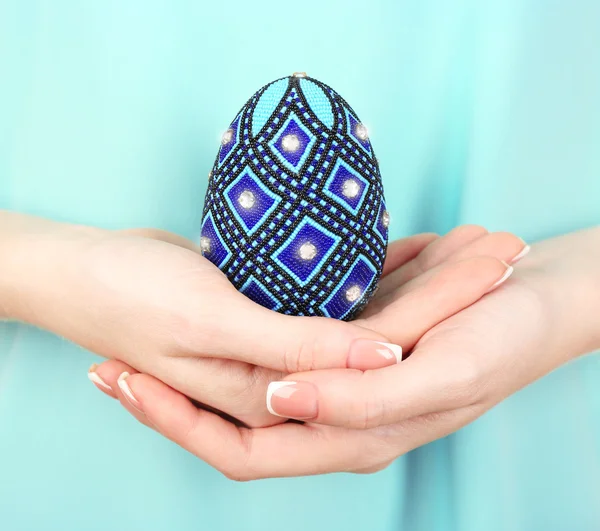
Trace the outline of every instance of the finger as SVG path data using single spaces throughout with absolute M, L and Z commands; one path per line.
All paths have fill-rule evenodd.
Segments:
M 345 471 L 367 472 L 379 470 L 398 456 L 416 447 L 453 432 L 482 413 L 484 408 L 462 408 L 455 411 L 422 415 L 384 429 L 352 430 L 307 424 L 285 424 L 269 428 L 255 429 L 237 428 L 214 414 L 197 409 L 186 397 L 150 376 L 139 374 L 127 378 L 131 391 L 149 419 L 160 433 L 220 471 L 231 479 L 242 481 L 271 477 L 301 476 Z
M 452 253 L 448 259 L 454 261 L 476 256 L 492 256 L 509 264 L 513 264 L 524 256 L 529 251 L 530 247 L 519 237 L 507 232 L 495 232 L 484 236 L 459 249 Z
M 225 305 L 225 312 L 215 324 L 224 329 L 221 335 L 227 341 L 205 354 L 267 367 L 277 371 L 302 370 L 313 367 L 345 367 L 349 356 L 363 367 L 373 369 L 383 367 L 397 362 L 397 356 L 381 355 L 382 349 L 374 344 L 371 348 L 363 342 L 350 355 L 351 345 L 355 339 L 371 339 L 385 342 L 385 338 L 379 334 L 355 326 L 338 323 L 330 319 L 302 318 L 286 316 L 270 311 L 246 299 L 237 298 L 238 304 Z M 415 256 L 438 235 L 426 233 L 394 242 L 391 246 L 390 264 L 398 264 Z M 176 234 L 157 229 L 141 228 L 121 230 L 121 233 L 159 240 L 186 248 L 201 254 L 200 248 L 191 241 Z M 264 347 L 264 329 L 267 322 L 272 323 L 271 342 L 277 353 L 273 359 L 273 352 L 262 352 L 262 358 L 257 355 Z M 194 341 L 194 351 L 200 354 L 198 347 L 203 341 Z M 240 331 L 241 325 L 247 325 L 248 336 Z M 235 326 L 231 329 L 225 328 L 222 323 L 230 323 Z M 248 372 L 248 367 L 238 367 L 238 372 Z M 239 343 L 237 339 L 242 343 L 239 352 L 234 350 Z M 391 344 L 392 350 L 398 350 Z
M 268 385 L 271 381 L 280 379 L 288 373 L 280 372 L 233 360 L 213 358 L 199 358 L 179 357 L 169 359 L 167 363 L 162 364 L 158 373 L 162 381 L 203 405 L 224 413 L 233 417 L 248 427 L 263 427 L 282 423 L 281 419 L 270 414 L 265 405 L 264 398 Z
M 161 380 L 204 406 L 229 415 L 249 427 L 263 427 L 283 423 L 282 419 L 271 414 L 266 407 L 264 399 L 269 382 L 283 378 L 287 373 L 279 372 L 237 361 L 214 358 L 196 358 L 170 357 L 152 370 L 159 370 Z M 118 377 L 124 372 L 135 373 L 135 369 L 121 361 L 109 360 L 96 367 L 94 373 L 110 391 L 113 398 L 127 398 L 119 395 Z M 353 352 L 352 363 L 363 370 L 373 367 L 390 365 L 390 356 L 395 364 L 402 357 L 400 352 L 397 357 L 389 355 L 385 359 L 380 353 L 386 353 L 385 345 L 375 344 L 371 350 L 378 350 L 377 355 L 369 355 L 369 342 L 359 342 L 357 346 L 362 357 Z M 99 389 L 105 391 L 102 387 L 97 385 Z M 130 410 L 131 405 L 125 402 Z
M 386 258 L 383 269 L 382 278 L 391 272 L 394 271 L 407 262 L 413 259 L 427 247 L 430 243 L 439 238 L 438 234 L 432 233 L 424 233 L 394 241 L 389 244 L 387 248 Z
M 363 326 L 371 327 L 388 337 L 392 343 L 400 345 L 405 352 L 409 351 L 425 333 L 439 323 L 474 303 L 491 290 L 498 288 L 511 274 L 514 268 L 497 259 L 484 256 L 480 256 L 457 262 L 446 262 L 410 281 L 395 292 L 377 301 L 372 314 L 367 313 L 364 319 L 357 322 Z
M 528 253 L 530 248 L 522 239 L 510 233 L 500 232 L 485 234 L 473 238 L 477 231 L 475 226 L 467 226 L 456 229 L 447 235 L 449 241 L 441 242 L 447 237 L 442 237 L 439 241 L 435 241 L 429 246 L 415 259 L 388 276 L 382 284 L 378 293 L 379 297 L 385 296 L 398 287 L 420 274 L 445 261 L 457 261 L 478 256 L 490 256 L 511 264 L 515 263 Z
M 130 389 L 148 418 L 160 433 L 217 469 L 231 479 L 244 480 L 272 477 L 309 475 L 365 468 L 374 464 L 374 455 L 383 461 L 393 458 L 393 449 L 383 447 L 373 435 L 365 432 L 288 423 L 273 427 L 256 429 L 238 428 L 216 415 L 196 408 L 186 397 L 153 377 L 141 373 L 126 378 Z
M 462 225 L 452 230 L 447 234 L 434 240 L 412 260 L 389 274 L 386 278 L 381 281 L 378 293 L 380 296 L 385 294 L 422 273 L 441 263 L 445 260 L 452 254 L 464 246 L 482 237 L 487 234 L 487 230 L 483 227 L 475 225 Z
M 204 407 L 211 408 L 230 416 L 250 427 L 261 427 L 279 424 L 283 422 L 281 418 L 273 416 L 266 407 L 264 397 L 270 381 L 281 379 L 286 374 L 230 360 L 207 359 L 170 358 L 169 363 L 163 364 L 158 368 L 162 381 L 178 390 Z M 119 386 L 118 380 L 122 373 L 127 372 L 133 374 L 138 372 L 132 367 L 120 361 L 108 360 L 96 367 L 94 373 L 110 389 L 109 384 L 118 391 L 111 391 L 112 398 L 118 398 Z M 104 391 L 103 387 L 96 385 L 99 389 Z
M 112 388 L 103 378 L 97 371 L 99 367 L 95 362 L 88 370 L 88 377 L 92 383 L 96 386 L 96 388 L 112 398 L 117 399 L 117 395 Z
M 111 395 L 118 399 L 125 408 L 141 422 L 147 426 L 153 428 L 153 427 L 146 417 L 124 392 L 123 388 L 120 385 L 119 377 L 123 374 L 134 374 L 138 372 L 135 369 L 127 364 L 117 360 L 108 360 L 97 366 L 95 372 L 112 391 Z
M 372 368 L 387 366 L 398 361 L 397 346 L 390 345 L 384 356 L 380 351 L 380 343 L 389 343 L 384 335 L 352 323 L 321 317 L 301 317 L 284 315 L 267 309 L 236 292 L 232 292 L 222 303 L 211 309 L 210 315 L 204 311 L 203 322 L 190 327 L 189 342 L 181 344 L 181 350 L 174 355 L 189 357 L 210 357 L 236 360 L 286 373 L 323 368 L 342 368 L 350 366 L 349 361 L 363 357 L 365 341 L 370 342 L 374 356 L 369 363 L 376 361 Z M 209 342 L 203 334 L 203 330 L 214 330 Z
M 478 402 L 478 388 L 483 380 L 471 358 L 463 352 L 449 352 L 448 347 L 453 343 L 450 335 L 444 337 L 440 335 L 401 364 L 380 370 L 367 372 L 330 370 L 291 375 L 285 381 L 272 383 L 267 394 L 267 406 L 275 414 L 288 418 L 301 418 L 308 422 L 355 429 L 370 429 L 402 423 L 412 418 L 460 409 L 471 409 L 475 412 L 482 407 Z M 469 348 L 463 340 L 464 349 Z

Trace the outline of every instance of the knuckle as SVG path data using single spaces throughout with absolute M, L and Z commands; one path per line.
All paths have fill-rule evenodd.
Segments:
M 498 243 L 503 243 L 515 245 L 522 246 L 522 240 L 517 236 L 509 232 L 499 231 L 494 234 L 498 241 Z
M 239 483 L 247 482 L 255 478 L 250 477 L 246 472 L 241 469 L 227 466 L 228 467 L 223 467 L 219 470 L 226 478 Z
M 228 460 L 227 464 L 227 468 L 224 474 L 235 482 L 246 482 L 258 478 L 259 476 L 253 469 L 251 465 L 251 459 L 253 455 L 253 442 L 254 432 L 250 429 L 241 429 L 239 432 L 241 452 L 239 455 L 239 459 Z
M 299 372 L 301 371 L 302 361 L 303 357 L 307 351 L 306 343 L 301 343 L 300 345 L 291 347 L 287 347 L 284 353 L 283 362 L 283 367 L 285 372 L 289 374 Z
M 376 464 L 369 467 L 358 469 L 354 471 L 354 473 L 363 475 L 376 473 L 385 469 L 392 464 L 394 460 L 387 460 L 381 463 Z
M 351 330 L 346 327 L 342 322 L 324 318 L 309 317 L 305 319 L 311 319 L 309 333 L 298 341 L 291 341 L 284 354 L 284 369 L 289 373 L 308 371 L 324 368 L 345 367 L 347 353 L 350 343 L 355 337 Z
M 284 370 L 288 373 L 293 373 L 314 370 L 318 364 L 319 354 L 322 350 L 321 341 L 316 334 L 312 334 L 303 338 L 299 341 L 291 341 L 285 351 L 283 360 L 284 364 Z
M 474 239 L 488 234 L 488 230 L 484 227 L 480 225 L 472 224 L 464 224 L 452 230 L 453 235 L 458 236 L 465 239 Z
M 365 390 L 357 395 L 364 398 L 358 402 L 358 403 L 351 417 L 350 427 L 364 430 L 378 427 L 387 423 L 387 419 L 392 406 L 384 397 L 375 391 L 377 387 L 372 380 L 375 371 L 365 371 L 361 377 L 360 388 Z
M 363 401 L 363 410 L 362 415 L 359 416 L 355 427 L 362 429 L 368 429 L 377 427 L 384 423 L 386 408 L 384 402 L 376 397 L 370 397 Z
M 317 366 L 318 353 L 321 349 L 319 340 L 313 337 L 307 340 L 303 340 L 298 350 L 298 354 L 295 361 L 296 373 L 302 370 L 313 371 Z
M 429 269 L 431 264 L 434 258 L 425 250 L 418 255 L 410 264 L 410 266 L 412 269 L 411 273 L 413 277 L 418 276 L 424 273 Z

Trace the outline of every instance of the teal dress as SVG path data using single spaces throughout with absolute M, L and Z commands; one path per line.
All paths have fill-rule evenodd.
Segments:
M 322 0 L 245 2 L 133 1 L 3 0 L 0 7 L 0 207 L 109 228 L 153 225 L 194 238 L 198 235 L 207 174 L 217 150 L 219 135 L 249 95 L 269 80 L 303 69 L 341 92 L 369 126 L 381 166 L 394 237 L 430 230 L 443 232 L 460 223 L 480 223 L 492 230 L 510 230 L 530 241 L 600 223 L 600 4 L 594 1 L 542 2 L 535 0 L 326 2 Z M 334 475 L 236 484 L 137 422 L 89 383 L 85 372 L 96 357 L 46 332 L 15 323 L 0 324 L 0 530 L 270 530 L 303 531 L 307 529 L 467 531 L 600 530 L 600 365 L 596 355 L 571 363 L 515 395 L 460 432 L 403 456 L 387 469 L 372 476 Z

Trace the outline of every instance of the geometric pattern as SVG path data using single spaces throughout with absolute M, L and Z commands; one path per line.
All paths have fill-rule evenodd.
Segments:
M 307 216 L 301 222 L 278 251 L 273 255 L 273 259 L 294 279 L 299 286 L 305 286 L 321 269 L 323 265 L 339 245 L 341 238 Z M 314 257 L 303 259 L 300 253 L 300 247 L 306 243 L 311 243 L 315 245 Z
M 252 234 L 261 224 L 275 209 L 281 200 L 279 196 L 270 191 L 267 187 L 262 184 L 260 180 L 249 167 L 245 169 L 225 190 L 226 200 L 231 211 L 239 222 L 245 227 L 248 234 Z M 253 208 L 245 208 L 240 204 L 239 199 L 240 195 L 247 190 L 252 190 L 254 203 Z
M 326 195 L 346 208 L 353 214 L 357 214 L 363 202 L 367 196 L 366 192 L 369 186 L 369 182 L 341 159 L 338 159 L 335 166 L 331 172 L 331 175 L 325 184 L 324 191 Z M 350 197 L 344 196 L 343 191 L 344 183 L 351 179 L 357 184 L 358 190 L 356 197 Z
M 286 121 L 280 131 L 268 145 L 276 151 L 280 158 L 279 159 L 287 168 L 293 172 L 297 172 L 309 155 L 316 139 L 307 128 L 303 126 L 301 120 L 292 113 Z M 293 151 L 286 151 L 283 146 L 283 138 L 289 135 L 295 135 L 299 142 L 299 147 Z
M 221 236 L 220 232 L 216 229 L 214 221 L 211 213 L 208 213 L 208 215 L 204 217 L 201 232 L 203 237 L 207 238 L 210 242 L 210 248 L 207 253 L 209 255 L 210 259 L 217 267 L 222 268 L 228 261 L 232 255 L 231 251 L 224 240 Z
M 344 99 L 328 86 L 312 78 L 289 76 L 270 83 L 254 94 L 243 107 L 229 126 L 210 174 L 202 221 L 203 255 L 222 270 L 237 289 L 258 304 L 285 314 L 331 317 L 348 320 L 358 315 L 376 289 L 384 263 L 388 236 L 383 190 L 378 164 L 371 145 L 356 114 Z

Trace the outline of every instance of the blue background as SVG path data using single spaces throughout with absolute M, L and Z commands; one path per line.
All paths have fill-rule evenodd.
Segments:
M 268 81 L 302 69 L 342 93 L 367 125 L 382 168 L 393 237 L 429 230 L 443 232 L 462 222 L 482 223 L 492 230 L 510 230 L 531 241 L 600 222 L 600 5 L 597 1 L 519 0 L 489 1 L 263 1 L 259 2 L 0 0 L 0 207 L 104 227 L 155 226 L 195 238 L 199 232 L 204 190 L 221 134 L 249 96 Z M 238 484 L 228 481 L 192 456 L 138 424 L 90 384 L 85 374 L 94 357 L 63 340 L 23 325 L 0 323 L 0 530 L 261 529 L 478 530 L 600 530 L 600 366 L 596 355 L 569 365 L 517 394 L 456 435 L 419 449 L 376 476 L 339 475 Z

